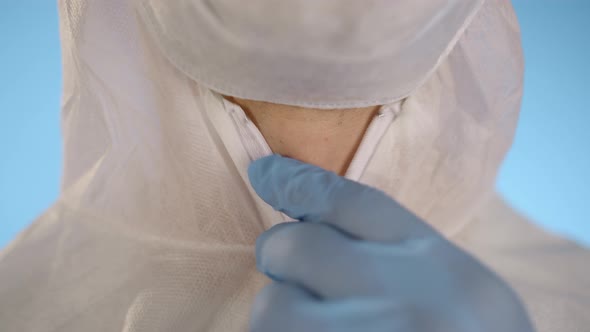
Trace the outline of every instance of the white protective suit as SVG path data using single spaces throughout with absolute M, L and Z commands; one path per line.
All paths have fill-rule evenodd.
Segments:
M 568 240 L 549 234 L 516 214 L 493 192 L 495 174 L 511 142 L 520 108 L 523 66 L 518 25 L 509 0 L 461 1 L 399 1 L 397 22 L 365 44 L 333 44 L 334 49 L 322 49 L 321 42 L 293 58 L 277 51 L 277 55 L 303 67 L 286 70 L 273 56 L 260 61 L 239 57 L 240 43 L 215 44 L 215 36 L 193 16 L 207 9 L 221 22 L 235 28 L 244 23 L 229 1 L 212 2 L 229 6 L 211 9 L 209 1 L 59 0 L 64 64 L 63 134 L 66 147 L 62 194 L 58 202 L 0 254 L 0 331 L 33 331 L 142 331 L 246 331 L 253 297 L 268 280 L 255 269 L 254 244 L 257 235 L 284 218 L 254 195 L 245 173 L 251 160 L 271 152 L 267 144 L 239 106 L 222 98 L 220 94 L 306 106 L 338 107 L 385 104 L 373 120 L 346 176 L 385 191 L 502 276 L 521 296 L 540 332 L 590 332 L 590 252 Z M 318 66 L 339 53 L 354 75 L 365 75 L 355 84 L 339 68 Z M 255 43 L 257 38 L 278 38 L 288 32 L 267 33 L 263 24 L 243 40 Z M 310 82 L 309 69 L 335 81 Z M 368 46 L 373 48 L 357 55 L 351 50 Z M 392 68 L 380 57 L 393 55 Z M 369 63 L 377 64 L 374 71 L 362 71 Z M 380 45 L 389 34 L 395 43 Z M 436 15 L 443 4 L 453 7 Z M 362 23 L 348 32 L 364 31 Z M 257 76 L 264 64 L 272 68 Z M 282 52 L 299 51 L 286 45 Z M 246 19 L 258 17 L 244 10 Z M 388 4 L 384 0 L 362 4 Z M 380 22 L 372 17 L 362 22 Z

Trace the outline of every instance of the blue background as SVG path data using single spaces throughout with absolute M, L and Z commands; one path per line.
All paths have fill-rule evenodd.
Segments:
M 498 189 L 522 212 L 548 228 L 590 244 L 590 226 L 588 209 L 590 193 L 590 114 L 589 110 L 590 82 L 590 0 L 514 0 L 514 4 L 520 19 L 527 62 L 525 94 L 521 119 L 514 145 L 504 165 L 498 181 Z M 4 245 L 52 203 L 58 195 L 61 167 L 61 142 L 59 120 L 61 68 L 56 1 L 20 0 L 3 2 L 0 6 L 0 155 L 0 248 Z

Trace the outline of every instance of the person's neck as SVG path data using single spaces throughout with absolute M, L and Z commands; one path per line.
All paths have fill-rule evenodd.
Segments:
M 258 128 L 266 140 L 273 152 L 327 169 L 341 175 L 344 175 L 361 141 L 368 126 L 380 107 L 376 106 L 350 109 L 313 109 L 230 97 L 225 98 L 239 105 Z

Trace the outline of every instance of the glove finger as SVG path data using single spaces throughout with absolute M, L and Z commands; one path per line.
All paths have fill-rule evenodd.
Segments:
M 253 187 L 260 197 L 277 210 L 283 212 L 293 218 L 304 221 L 329 223 L 352 236 L 362 239 L 374 241 L 398 241 L 411 237 L 432 235 L 434 231 L 416 216 L 379 190 L 351 181 L 323 169 L 288 158 L 275 155 L 257 160 L 249 166 L 249 177 Z
M 323 299 L 340 298 L 355 296 L 364 296 L 378 293 L 374 272 L 378 272 L 380 261 L 371 258 L 359 241 L 355 241 L 331 226 L 326 224 L 318 223 L 284 223 L 275 226 L 261 235 L 257 240 L 256 249 L 257 266 L 260 271 L 275 280 L 296 284 L 306 288 L 310 292 Z
M 329 301 L 317 303 L 307 309 L 301 316 L 307 318 L 313 324 L 304 330 L 308 331 L 351 332 L 363 331 L 370 332 L 378 332 L 382 331 L 397 332 L 417 331 L 414 327 L 413 320 L 414 314 L 409 306 L 405 306 L 391 300 L 383 301 L 365 298 L 356 298 L 356 299 L 333 301 Z
M 273 282 L 265 287 L 256 297 L 252 307 L 250 322 L 250 331 L 254 332 L 261 331 L 305 331 L 299 327 L 305 319 L 304 315 L 304 308 L 313 307 L 317 300 L 303 288 L 291 284 L 285 283 Z
M 252 309 L 250 327 L 250 332 L 269 331 L 298 332 L 302 331 L 311 332 L 326 332 L 389 331 L 394 332 L 411 331 L 413 312 L 410 308 L 390 300 L 384 301 L 363 298 L 340 301 L 319 301 L 302 288 L 289 283 L 273 282 L 264 288 L 255 299 Z

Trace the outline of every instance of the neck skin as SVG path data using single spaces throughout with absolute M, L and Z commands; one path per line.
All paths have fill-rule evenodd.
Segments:
M 274 153 L 312 164 L 336 173 L 340 175 L 344 175 L 360 143 L 369 124 L 378 111 L 380 106 L 346 109 L 314 109 L 223 96 L 228 100 L 242 107 L 249 118 L 258 128 Z

